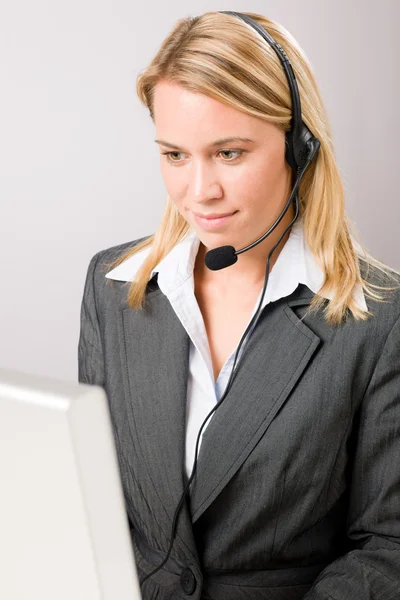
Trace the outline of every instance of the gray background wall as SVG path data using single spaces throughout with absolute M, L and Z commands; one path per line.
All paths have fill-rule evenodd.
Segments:
M 88 262 L 96 251 L 155 232 L 167 196 L 159 171 L 158 153 L 151 119 L 135 95 L 135 76 L 145 67 L 178 18 L 211 10 L 257 11 L 281 22 L 302 45 L 312 64 L 332 123 L 336 151 L 347 193 L 347 210 L 368 250 L 381 260 L 400 269 L 399 212 L 398 189 L 400 184 L 399 165 L 400 122 L 398 104 L 400 88 L 399 37 L 395 30 L 400 18 L 399 0 L 301 0 L 207 2 L 199 0 L 190 2 L 140 3 L 124 0 L 69 0 L 60 3 L 22 0 L 0 7 L 0 256 L 1 278 L 0 303 L 0 366 L 77 382 L 77 351 L 80 305 Z

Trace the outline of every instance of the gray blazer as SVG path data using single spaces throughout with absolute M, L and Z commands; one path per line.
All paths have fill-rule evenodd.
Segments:
M 400 290 L 387 303 L 367 302 L 375 317 L 365 322 L 349 321 L 338 327 L 328 326 L 321 313 L 303 318 L 313 294 L 302 284 L 292 295 L 267 305 L 247 345 L 229 393 L 205 431 L 198 459 L 197 474 L 189 497 L 181 511 L 171 555 L 164 567 L 142 584 L 143 600 L 195 599 L 201 600 L 399 600 L 400 594 Z M 161 563 L 169 546 L 171 523 L 184 486 L 185 411 L 189 344 L 189 336 L 154 279 L 148 284 L 146 311 L 133 311 L 126 302 L 127 284 L 106 279 L 104 261 L 110 261 L 140 239 L 98 252 L 89 263 L 83 295 L 78 355 L 80 382 L 102 386 L 107 393 L 132 539 L 140 578 Z

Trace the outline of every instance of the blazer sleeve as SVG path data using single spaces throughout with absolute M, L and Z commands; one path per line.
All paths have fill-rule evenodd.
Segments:
M 78 345 L 78 382 L 96 385 L 104 387 L 105 380 L 104 361 L 98 316 L 96 305 L 95 290 L 95 270 L 102 252 L 102 250 L 93 256 L 88 267 L 84 288 L 80 314 L 80 331 Z
M 356 436 L 354 459 L 352 463 L 347 530 L 350 550 L 323 569 L 303 600 L 394 600 L 400 597 L 400 316 L 392 327 L 371 378 L 359 410 L 359 424 Z

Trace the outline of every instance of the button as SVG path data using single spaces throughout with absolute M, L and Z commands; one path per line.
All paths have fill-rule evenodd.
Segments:
M 195 590 L 197 585 L 195 577 L 193 573 L 190 568 L 183 569 L 181 574 L 180 581 L 182 589 L 187 595 L 192 595 Z

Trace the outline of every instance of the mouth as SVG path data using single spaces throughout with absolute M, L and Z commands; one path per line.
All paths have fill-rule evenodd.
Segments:
M 239 211 L 234 211 L 233 213 L 221 214 L 217 215 L 213 214 L 205 216 L 200 215 L 196 213 L 193 213 L 195 217 L 196 222 L 203 228 L 209 230 L 214 230 L 219 228 L 223 226 L 229 222 L 235 215 Z

